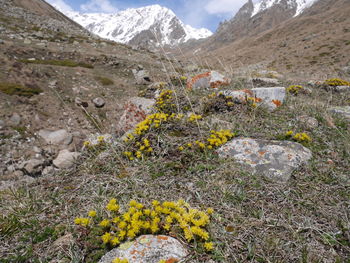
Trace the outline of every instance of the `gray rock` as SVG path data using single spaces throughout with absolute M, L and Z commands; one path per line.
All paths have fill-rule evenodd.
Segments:
M 157 263 L 161 260 L 165 260 L 180 261 L 186 257 L 188 253 L 187 249 L 177 240 L 171 237 L 167 236 L 144 235 L 140 237 L 133 241 L 122 244 L 119 247 L 112 250 L 102 257 L 99 263 L 110 263 L 116 258 L 127 259 L 131 263 Z
M 141 85 L 145 85 L 150 84 L 151 80 L 149 73 L 147 70 L 139 70 L 133 69 L 132 72 L 136 80 L 136 84 Z
M 5 43 L 1 38 L 0 40 L 0 44 L 4 44 Z
M 75 163 L 78 158 L 79 158 L 80 154 L 81 153 L 75 152 L 70 152 L 69 150 L 65 149 L 60 151 L 57 157 L 53 162 L 54 166 L 60 169 L 67 169 L 72 167 Z
M 27 161 L 24 167 L 25 172 L 30 175 L 34 175 L 41 174 L 41 172 L 43 168 L 45 162 L 44 160 L 32 159 L 28 161 Z
M 94 102 L 95 107 L 100 108 L 104 107 L 105 105 L 105 100 L 102 98 L 98 97 L 92 100 L 93 104 Z
M 55 174 L 55 170 L 53 166 L 48 166 L 44 168 L 42 172 L 42 175 L 45 176 L 53 175 Z
M 293 172 L 311 159 L 312 155 L 311 151 L 298 143 L 287 141 L 274 141 L 245 138 L 237 138 L 223 146 L 217 151 L 220 157 L 232 157 L 239 163 L 243 164 L 246 168 L 254 174 L 262 175 L 276 181 L 280 181 L 284 182 L 288 180 Z
M 350 91 L 350 86 L 338 86 L 334 88 L 334 91 L 339 92 L 346 92 Z
M 280 85 L 280 81 L 278 79 L 272 78 L 254 78 L 253 80 L 253 84 L 256 86 L 260 87 L 265 86 L 276 86 Z
M 262 87 L 260 88 L 256 88 L 252 89 L 253 92 L 255 97 L 262 100 L 260 104 L 266 107 L 270 110 L 273 110 L 282 105 L 285 99 L 286 95 L 286 89 L 283 87 Z
M 349 118 L 350 120 L 350 106 L 344 106 L 342 107 L 334 107 L 329 110 L 330 112 L 342 115 L 346 118 Z
M 21 122 L 21 118 L 19 114 L 17 113 L 13 113 L 11 117 L 10 116 L 10 121 L 11 125 L 16 126 L 18 126 Z
M 346 74 L 350 75 L 350 66 L 345 66 L 347 67 L 343 67 L 342 69 Z
M 31 40 L 26 38 L 25 40 L 24 38 L 24 44 L 30 44 L 33 42 Z
M 73 137 L 72 135 L 65 130 L 63 129 L 58 130 L 54 131 L 44 129 L 39 131 L 39 136 L 43 138 L 46 142 L 47 144 L 62 145 L 68 145 L 72 143 Z

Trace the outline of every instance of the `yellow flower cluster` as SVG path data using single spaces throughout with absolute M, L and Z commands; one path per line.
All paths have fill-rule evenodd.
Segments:
M 163 110 L 170 105 L 172 107 L 176 106 L 173 103 L 173 96 L 172 98 L 173 91 L 171 90 L 163 90 L 160 94 L 156 101 L 156 108 L 161 111 Z
M 202 115 L 198 115 L 193 113 L 189 115 L 191 116 L 188 117 L 188 121 L 193 122 L 198 121 L 196 120 L 201 120 L 202 119 Z
M 86 227 L 91 223 L 91 220 L 88 218 L 75 218 L 74 222 L 76 225 L 80 225 Z
M 350 86 L 350 82 L 337 78 L 333 78 L 331 79 L 327 79 L 325 82 L 326 85 L 331 86 Z
M 211 149 L 209 146 L 215 147 L 219 147 L 224 144 L 226 143 L 235 136 L 235 134 L 229 130 L 224 130 L 216 131 L 212 130 L 211 133 L 210 137 L 207 140 L 208 144 L 209 144 L 208 148 Z
M 134 134 L 137 135 L 141 135 L 150 130 L 151 127 L 158 128 L 159 128 L 162 123 L 168 121 L 169 117 L 170 117 L 169 114 L 161 113 L 156 113 L 154 114 L 148 115 L 145 120 L 137 124 L 136 129 L 135 127 Z
M 295 141 L 308 143 L 312 141 L 311 137 L 305 133 L 299 133 L 295 134 L 293 138 Z
M 300 91 L 304 88 L 300 85 L 292 85 L 287 88 L 287 92 L 294 95 L 298 95 L 299 91 Z
M 151 205 L 147 206 L 134 200 L 130 200 L 128 210 L 121 214 L 116 199 L 111 199 L 105 208 L 109 211 L 109 218 L 103 220 L 97 225 L 105 231 L 101 238 L 103 243 L 114 247 L 118 245 L 123 241 L 127 239 L 132 239 L 141 234 L 153 234 L 160 233 L 164 234 L 180 230 L 188 242 L 195 240 L 198 242 L 203 242 L 206 249 L 209 250 L 213 249 L 213 243 L 209 241 L 210 239 L 209 233 L 206 228 L 210 222 L 210 215 L 214 212 L 212 208 L 208 208 L 205 212 L 197 209 L 191 208 L 189 204 L 182 200 L 175 202 L 166 201 L 162 203 L 156 200 L 152 201 Z M 87 223 L 82 223 L 81 218 L 76 218 L 74 223 L 88 227 L 91 223 L 89 218 Z
M 287 138 L 291 138 L 296 141 L 302 143 L 310 143 L 312 140 L 310 136 L 308 134 L 304 133 L 296 133 L 295 135 L 293 131 L 287 131 L 289 132 L 285 132 L 287 133 L 285 134 Z
M 112 262 L 113 263 L 129 263 L 128 259 L 115 258 Z
M 142 140 L 142 142 L 137 142 L 136 141 L 135 146 L 139 148 L 134 152 L 135 153 L 128 151 L 124 152 L 124 155 L 130 160 L 134 160 L 135 158 L 133 157 L 140 159 L 144 156 L 145 152 L 147 154 L 149 154 L 153 152 L 153 148 L 152 148 L 149 140 L 145 138 L 145 139 Z
M 259 102 L 259 100 L 257 98 L 253 97 L 247 97 L 246 102 L 247 100 L 247 103 L 250 107 L 255 108 L 257 107 L 257 102 Z
M 224 144 L 228 142 L 229 140 L 235 136 L 236 135 L 229 130 L 224 130 L 216 131 L 212 130 L 211 133 L 210 137 L 208 138 L 206 143 L 202 142 L 198 140 L 193 143 L 188 143 L 182 146 L 177 147 L 180 152 L 181 151 L 185 150 L 185 148 L 193 148 L 196 146 L 201 150 L 208 149 L 210 150 L 214 148 L 219 147 Z

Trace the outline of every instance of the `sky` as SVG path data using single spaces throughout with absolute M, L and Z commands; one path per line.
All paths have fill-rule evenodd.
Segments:
M 214 32 L 217 28 L 220 22 L 233 17 L 233 15 L 249 0 L 133 0 L 129 1 L 117 0 L 45 0 L 50 3 L 59 6 L 62 10 L 77 11 L 86 13 L 97 12 L 112 13 L 124 10 L 128 8 L 134 8 L 157 4 L 167 7 L 173 11 L 184 23 L 196 28 L 207 28 Z

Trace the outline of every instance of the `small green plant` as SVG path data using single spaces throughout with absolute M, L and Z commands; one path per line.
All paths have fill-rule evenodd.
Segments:
M 8 95 L 16 95 L 20 96 L 29 97 L 42 93 L 43 91 L 41 88 L 37 87 L 27 87 L 20 84 L 10 83 L 5 83 L 7 82 L 3 83 L 0 83 L 0 91 Z
M 114 81 L 106 77 L 98 76 L 97 77 L 96 75 L 95 80 L 99 82 L 104 86 L 107 86 L 115 84 L 114 83 Z
M 74 67 L 82 67 L 91 69 L 94 68 L 93 65 L 82 62 L 77 62 L 69 60 L 34 60 L 22 59 L 24 60 L 20 60 L 20 62 L 31 64 L 35 64 L 52 65 L 57 66 Z
M 303 88 L 301 85 L 292 85 L 287 88 L 287 92 L 293 95 L 298 95 L 301 90 L 302 92 Z

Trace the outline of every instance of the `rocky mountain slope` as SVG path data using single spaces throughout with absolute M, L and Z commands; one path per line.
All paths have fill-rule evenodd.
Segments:
M 249 0 L 238 12 L 233 18 L 228 21 L 221 23 L 218 29 L 209 41 L 210 45 L 216 46 L 224 43 L 228 43 L 239 39 L 246 36 L 251 36 L 273 28 L 285 21 L 291 18 L 299 15 L 313 4 L 316 0 L 263 0 L 254 4 L 252 0 Z
M 66 15 L 93 33 L 103 38 L 126 44 L 145 47 L 150 46 L 156 46 L 159 44 L 172 46 L 186 42 L 191 39 L 199 39 L 209 37 L 212 33 L 206 29 L 196 29 L 181 22 L 171 10 L 157 5 L 152 5 L 140 8 L 131 8 L 114 14 L 94 13 L 65 12 Z
M 215 34 L 206 40 L 189 47 L 183 49 L 188 51 L 189 56 L 194 52 L 203 59 L 214 62 L 216 66 L 224 64 L 234 68 L 251 65 L 248 70 L 253 71 L 263 65 L 263 67 L 277 68 L 282 71 L 300 73 L 298 69 L 303 69 L 303 72 L 313 78 L 319 78 L 321 73 L 331 75 L 335 72 L 344 76 L 348 74 L 350 47 L 348 39 L 350 38 L 349 19 L 348 13 L 350 9 L 350 1 L 338 0 L 333 1 L 327 0 L 318 0 L 296 17 L 297 8 L 287 9 L 278 4 L 253 16 L 254 8 L 253 2 L 249 1 L 233 19 L 223 24 Z M 217 63 L 219 56 L 222 61 Z

